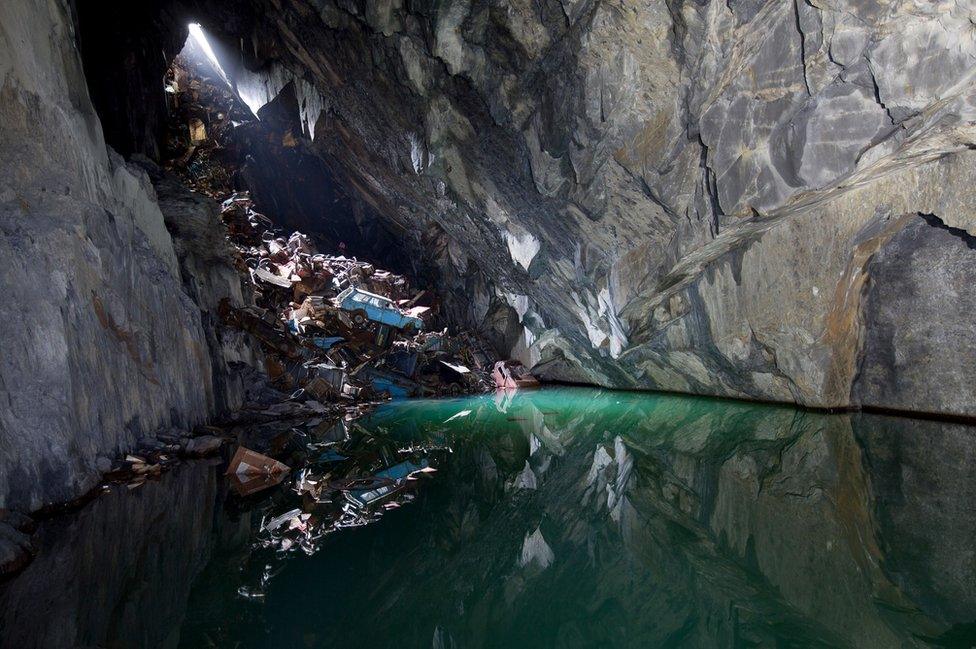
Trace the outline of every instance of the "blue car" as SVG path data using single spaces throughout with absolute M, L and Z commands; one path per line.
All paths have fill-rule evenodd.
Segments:
M 418 307 L 405 311 L 401 310 L 393 301 L 386 297 L 367 292 L 356 287 L 349 287 L 340 293 L 336 299 L 339 308 L 349 313 L 354 324 L 361 327 L 370 321 L 407 331 L 420 331 L 423 327 L 423 321 L 417 316 L 428 308 Z

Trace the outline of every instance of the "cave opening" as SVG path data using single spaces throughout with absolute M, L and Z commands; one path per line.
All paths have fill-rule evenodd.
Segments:
M 453 270 L 458 255 L 442 228 L 431 219 L 421 228 L 405 228 L 402 210 L 376 198 L 369 157 L 357 175 L 336 154 L 336 146 L 363 156 L 329 101 L 306 77 L 277 63 L 276 44 L 247 11 L 231 15 L 218 5 L 156 1 L 115 11 L 97 3 L 77 5 L 77 38 L 92 101 L 108 145 L 149 176 L 175 246 L 185 286 L 200 304 L 216 366 L 226 365 L 220 332 L 228 325 L 254 334 L 266 353 L 260 361 L 277 388 L 300 394 L 314 378 L 307 369 L 294 370 L 294 363 L 317 345 L 329 364 L 358 372 L 366 362 L 387 366 L 386 355 L 399 344 L 416 347 L 409 339 L 419 332 L 461 337 L 420 350 L 447 362 L 409 363 L 408 381 L 362 378 L 358 387 L 351 374 L 332 387 L 343 394 L 408 394 L 412 396 L 457 394 L 490 384 L 491 360 L 523 338 L 516 311 L 492 293 L 473 260 L 462 259 L 469 272 L 446 283 L 444 269 Z M 216 255 L 201 262 L 200 239 L 216 244 L 218 233 L 204 223 L 224 228 L 243 285 L 217 304 L 199 275 L 213 276 L 210 265 L 228 265 Z M 213 374 L 219 410 L 231 410 L 234 400 L 221 398 L 234 379 L 230 369 Z M 302 338 L 306 351 L 282 351 L 294 342 L 263 330 L 266 324 Z M 430 160 L 413 140 L 409 168 L 417 175 Z M 486 327 L 471 327 L 473 311 L 483 317 L 495 310 Z M 455 376 L 456 368 L 477 368 L 479 375 Z M 213 201 L 204 208 L 193 194 Z
M 413 286 L 438 295 L 439 309 L 431 324 L 476 332 L 498 353 L 532 365 L 540 363 L 539 352 L 531 349 L 541 317 L 518 312 L 519 293 L 505 293 L 491 279 L 496 270 L 507 268 L 508 248 L 491 245 L 491 234 L 477 256 L 464 250 L 442 220 L 428 215 L 425 191 L 439 195 L 437 210 L 462 208 L 429 171 L 432 166 L 452 167 L 429 152 L 427 142 L 415 134 L 423 119 L 412 101 L 405 102 L 390 133 L 374 133 L 382 152 L 369 151 L 350 131 L 349 106 L 340 107 L 330 92 L 355 93 L 353 111 L 374 112 L 372 93 L 385 92 L 393 79 L 378 77 L 367 71 L 368 63 L 354 58 L 357 44 L 330 48 L 336 62 L 300 60 L 283 67 L 284 49 L 274 26 L 248 1 L 221 4 L 192 0 L 151 0 L 136 6 L 110 7 L 104 3 L 76 3 L 76 35 L 89 92 L 108 145 L 128 159 L 153 164 L 179 177 L 183 184 L 218 201 L 243 190 L 249 192 L 257 211 L 269 217 L 285 235 L 298 230 L 311 237 L 320 251 L 351 256 L 407 277 Z M 555 345 L 540 364 L 555 380 L 586 381 Z M 194 81 L 192 102 L 180 101 L 178 83 Z M 452 225 L 476 234 L 461 211 Z M 337 79 L 331 72 L 345 66 L 357 80 Z M 322 95 L 322 84 L 339 84 Z M 390 164 L 400 177 L 390 178 Z
M 400 247 L 382 219 L 342 183 L 335 171 L 334 163 L 314 148 L 314 128 L 319 116 L 313 116 L 297 97 L 295 79 L 278 88 L 259 92 L 229 75 L 221 64 L 220 55 L 229 61 L 234 54 L 227 48 L 212 45 L 202 25 L 190 22 L 184 46 L 170 61 L 163 80 L 167 111 L 161 163 L 168 170 L 178 174 L 190 188 L 221 202 L 236 192 L 249 192 L 257 210 L 266 215 L 283 231 L 301 231 L 312 237 L 321 249 L 351 255 L 399 272 L 412 270 Z M 420 280 L 419 272 L 411 279 Z
M 269 73 L 257 53 L 229 32 L 247 20 L 221 22 L 225 30 L 208 29 L 200 19 L 220 12 L 219 8 L 153 1 L 136 7 L 110 8 L 102 3 L 80 3 L 75 7 L 78 25 L 77 36 L 91 96 L 108 144 L 124 156 L 144 158 L 177 175 L 189 188 L 221 201 L 236 191 L 249 191 L 257 208 L 284 230 L 300 230 L 315 239 L 324 250 L 341 251 L 411 277 L 419 285 L 429 284 L 433 277 L 423 261 L 407 255 L 398 232 L 352 189 L 336 164 L 314 140 L 316 122 L 324 115 L 296 92 L 297 80 L 262 82 L 259 75 Z

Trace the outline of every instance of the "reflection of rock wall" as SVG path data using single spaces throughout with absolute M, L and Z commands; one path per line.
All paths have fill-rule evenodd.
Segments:
M 861 466 L 861 456 L 846 417 L 800 419 L 797 437 L 775 454 L 737 453 L 723 463 L 715 489 L 716 501 L 708 526 L 736 558 L 753 566 L 791 606 L 856 647 L 891 647 L 903 641 L 898 630 L 889 627 L 875 601 L 885 595 L 883 577 L 878 568 L 879 552 L 874 537 L 866 478 Z
M 873 389 L 851 395 L 863 346 L 862 290 L 875 269 L 872 257 L 922 212 L 956 228 L 972 229 L 973 182 L 971 57 L 976 49 L 966 1 L 868 3 L 612 1 L 474 3 L 464 0 L 418 5 L 397 1 L 288 3 L 240 0 L 227 21 L 223 4 L 197 12 L 226 43 L 249 43 L 242 55 L 257 71 L 235 73 L 254 106 L 268 101 L 292 78 L 297 79 L 305 129 L 351 190 L 380 214 L 425 264 L 439 267 L 452 315 L 496 329 L 501 344 L 551 378 L 833 406 L 890 401 Z M 944 261 L 936 256 L 892 263 L 929 298 L 904 304 L 875 291 L 875 309 L 897 310 L 908 327 L 922 327 L 933 314 L 960 321 L 968 310 L 931 280 Z M 915 376 L 901 363 L 893 368 L 919 389 L 905 408 L 958 413 L 974 400 L 968 383 L 958 399 L 937 388 L 962 376 L 946 355 Z M 963 363 L 976 360 L 959 332 L 949 330 L 939 344 Z M 939 230 L 922 226 L 914 236 L 939 240 Z M 956 251 L 950 263 L 968 265 L 968 251 Z M 921 351 L 902 346 L 912 363 Z
M 176 646 L 193 578 L 205 566 L 213 550 L 217 480 L 216 472 L 204 463 L 192 463 L 165 475 L 160 482 L 149 482 L 133 493 L 120 486 L 113 493 L 100 496 L 81 510 L 43 524 L 35 539 L 40 553 L 22 574 L 0 586 L 0 648 L 9 649 L 84 647 L 124 648 Z
M 885 573 L 927 614 L 944 621 L 964 623 L 976 620 L 976 548 L 972 545 L 976 534 L 976 520 L 972 513 L 972 504 L 976 498 L 976 448 L 973 429 L 966 426 L 892 418 L 861 416 L 856 422 L 857 437 L 864 447 L 865 462 L 870 479 Z
M 900 450 L 924 446 L 882 418 L 833 416 L 688 399 L 632 398 L 617 394 L 589 397 L 561 410 L 542 393 L 503 401 L 504 412 L 476 411 L 465 419 L 465 439 L 432 485 L 434 495 L 423 509 L 439 513 L 395 533 L 403 548 L 425 547 L 421 557 L 408 553 L 390 561 L 384 543 L 360 547 L 373 584 L 410 583 L 410 599 L 401 599 L 377 628 L 354 619 L 337 641 L 378 640 L 391 628 L 402 629 L 410 642 L 428 641 L 431 629 L 463 646 L 487 635 L 516 644 L 580 644 L 605 642 L 621 646 L 706 646 L 775 645 L 888 647 L 920 645 L 919 636 L 938 637 L 953 624 L 972 620 L 965 589 L 976 575 L 967 552 L 968 525 L 950 528 L 968 502 L 971 481 L 962 470 L 972 455 L 951 428 L 932 424 L 936 453 L 954 452 L 960 457 L 937 479 L 921 480 L 938 469 Z M 374 584 L 349 595 L 382 606 Z M 431 415 L 430 430 L 442 430 L 446 410 Z

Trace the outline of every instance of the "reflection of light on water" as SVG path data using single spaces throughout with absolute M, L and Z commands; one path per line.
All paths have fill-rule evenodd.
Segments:
M 224 81 L 230 86 L 229 79 L 221 67 L 214 51 L 208 41 L 200 24 L 192 23 L 188 25 L 189 33 L 203 51 L 209 61 Z

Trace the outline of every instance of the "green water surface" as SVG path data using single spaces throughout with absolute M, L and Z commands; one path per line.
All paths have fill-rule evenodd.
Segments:
M 970 513 L 968 506 L 947 502 L 926 471 L 945 472 L 946 458 L 929 458 L 910 438 L 947 435 L 945 425 L 875 417 L 832 416 L 738 402 L 569 388 L 443 401 L 405 401 L 384 406 L 360 423 L 366 432 L 403 443 L 429 442 L 453 447 L 437 474 L 418 489 L 416 501 L 389 513 L 372 526 L 338 532 L 314 557 L 295 555 L 275 577 L 262 604 L 246 603 L 213 585 L 193 594 L 181 646 L 202 647 L 217 626 L 218 646 L 271 647 L 888 647 L 954 643 L 968 647 L 965 623 L 976 620 L 972 548 L 953 547 L 959 538 L 940 538 L 941 527 L 972 530 L 974 521 L 953 521 L 954 511 Z M 233 577 L 221 569 L 201 579 L 233 584 Z M 962 465 L 954 479 L 973 484 L 971 469 Z M 965 448 L 971 448 L 970 431 L 961 427 Z
M 402 401 L 384 405 L 362 419 L 340 423 L 322 438 L 308 437 L 320 458 L 276 488 L 243 499 L 229 489 L 219 467 L 190 466 L 132 493 L 112 492 L 60 527 L 42 532 L 44 550 L 24 575 L 0 590 L 2 646 L 40 646 L 304 648 L 347 647 L 970 647 L 976 644 L 975 430 L 962 425 L 865 415 L 829 415 L 741 402 L 572 388 L 437 401 Z M 375 474 L 406 459 L 435 466 L 355 527 L 335 527 L 329 517 L 350 509 L 341 496 L 324 505 L 296 492 L 299 481 Z M 314 513 L 306 546 L 285 548 L 261 529 L 264 520 L 294 509 Z

